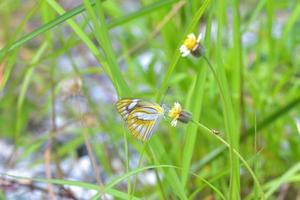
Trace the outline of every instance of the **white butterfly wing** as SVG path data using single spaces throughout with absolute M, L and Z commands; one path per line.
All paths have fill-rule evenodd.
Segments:
M 140 100 L 138 99 L 123 99 L 119 100 L 116 104 L 117 109 L 121 116 L 122 116 L 123 120 L 125 120 L 126 121 L 128 117 L 130 112 L 133 110 Z
M 161 119 L 163 115 L 162 114 L 155 111 L 154 112 L 156 113 L 148 113 L 143 110 L 144 109 L 139 109 L 138 111 L 134 110 L 133 113 L 130 114 L 128 118 L 127 125 L 128 128 L 133 135 L 134 136 L 140 140 L 145 141 L 147 141 L 157 129 Z
M 125 121 L 128 128 L 131 133 L 138 139 L 143 141 L 147 141 L 157 129 L 161 119 L 164 113 L 163 109 L 160 105 L 153 103 L 149 102 L 145 102 L 138 99 L 123 99 L 117 102 L 117 108 L 119 112 Z

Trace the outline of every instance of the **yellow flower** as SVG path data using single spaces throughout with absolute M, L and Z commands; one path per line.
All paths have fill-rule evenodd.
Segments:
M 191 54 L 194 56 L 198 57 L 202 55 L 204 53 L 204 49 L 200 44 L 201 38 L 202 40 L 202 36 L 200 33 L 197 39 L 194 33 L 190 33 L 184 41 L 180 48 L 180 52 L 183 57 L 185 57 Z
M 168 116 L 172 119 L 171 124 L 171 126 L 176 127 L 178 121 L 182 122 L 183 123 L 187 123 L 192 120 L 192 114 L 189 112 L 182 109 L 181 105 L 177 102 L 175 102 L 173 106 L 169 112 L 168 111 Z
M 181 105 L 177 102 L 175 102 L 174 105 L 170 111 L 169 111 L 168 115 L 171 119 L 172 117 L 171 125 L 174 127 L 176 127 L 178 118 L 179 118 L 180 114 L 182 111 Z

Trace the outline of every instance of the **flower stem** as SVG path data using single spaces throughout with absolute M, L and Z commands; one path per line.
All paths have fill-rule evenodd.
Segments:
M 224 100 L 225 100 L 224 93 L 224 91 L 221 84 L 216 72 L 211 63 L 205 55 L 203 57 L 206 62 L 208 65 L 213 74 L 214 77 L 217 83 L 217 85 L 220 91 L 221 98 Z
M 255 174 L 247 162 L 235 148 L 234 148 L 222 138 L 219 135 L 215 134 L 215 131 L 211 129 L 210 129 L 204 125 L 199 122 L 192 120 L 192 122 L 198 126 L 200 128 L 206 132 L 213 136 L 225 145 L 230 149 L 232 149 L 234 154 L 239 158 L 251 175 L 261 194 L 262 199 L 266 199 L 264 197 L 264 194 L 260 184 Z

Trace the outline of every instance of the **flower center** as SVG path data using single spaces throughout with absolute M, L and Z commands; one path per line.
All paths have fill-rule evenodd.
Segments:
M 182 110 L 181 107 L 174 106 L 170 111 L 169 113 L 169 117 L 173 118 L 174 119 L 178 119 L 180 114 Z
M 184 45 L 188 48 L 186 49 L 192 50 L 193 50 L 193 49 L 197 43 L 197 40 L 194 38 L 188 38 L 184 41 Z

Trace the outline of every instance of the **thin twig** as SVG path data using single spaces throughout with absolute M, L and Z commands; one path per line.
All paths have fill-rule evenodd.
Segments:
M 104 186 L 100 176 L 100 171 L 98 166 L 94 155 L 92 146 L 89 140 L 89 137 L 87 132 L 86 131 L 86 127 L 85 123 L 80 123 L 81 126 L 83 130 L 83 133 L 84 141 L 88 154 L 93 170 L 97 183 L 99 186 L 100 194 L 102 194 L 104 200 L 107 199 L 105 195 Z M 80 95 L 85 98 L 86 98 L 89 103 L 93 105 L 93 101 L 90 99 L 86 88 L 84 84 L 82 84 L 80 89 L 80 92 L 84 92 Z M 75 62 L 71 59 L 72 65 L 72 67 L 78 77 L 81 77 L 81 75 Z M 81 119 L 81 122 L 84 117 L 84 112 L 82 108 L 81 109 L 81 105 L 78 101 L 79 115 L 79 119 Z M 68 54 L 70 57 L 72 56 Z
M 84 123 L 80 123 L 82 127 L 83 131 L 84 142 L 87 149 L 88 154 L 91 164 L 92 164 L 93 172 L 95 176 L 97 183 L 99 186 L 99 190 L 103 196 L 102 196 L 104 200 L 106 200 L 105 192 L 104 189 L 104 185 L 101 179 L 100 175 L 100 171 L 96 161 L 95 157 L 93 153 L 92 146 L 89 140 L 89 137 L 86 131 L 86 127 L 85 127 Z M 80 103 L 78 103 L 78 106 L 80 114 L 80 118 L 83 118 L 83 110 Z
M 287 196 L 290 186 L 290 184 L 288 183 L 283 184 L 280 188 L 279 193 L 277 200 L 285 200 Z
M 46 178 L 48 179 L 52 179 L 51 170 L 51 141 L 48 141 L 48 143 L 44 153 L 45 172 Z M 55 199 L 53 187 L 54 186 L 50 183 L 48 183 L 48 194 L 50 198 L 51 199 Z
M 4 71 L 6 63 L 5 59 L 4 62 L 3 60 L 0 64 L 0 93 L 2 88 L 3 87 L 5 86 L 3 86 L 2 86 Z
M 22 181 L 7 179 L 3 177 L 0 177 L 0 188 L 5 192 L 8 188 L 11 193 L 11 188 L 15 186 L 21 186 L 26 187 L 32 191 L 38 190 L 39 191 L 46 193 L 48 192 L 48 189 L 45 188 L 37 185 L 35 184 L 31 181 L 25 181 L 27 182 Z M 68 190 L 56 190 L 58 191 L 54 193 L 55 196 L 59 196 L 61 198 L 66 198 L 75 200 L 77 199 L 74 195 L 73 193 Z
M 51 165 L 51 161 L 52 145 L 53 141 L 55 137 L 56 128 L 56 124 L 55 120 L 56 118 L 55 101 L 54 84 L 54 68 L 52 68 L 51 71 L 51 114 L 52 130 L 50 134 L 49 140 L 44 153 L 45 165 L 45 172 L 47 179 L 52 179 Z M 53 187 L 54 186 L 50 183 L 48 183 L 48 194 L 50 199 L 55 199 Z
M 91 144 L 89 141 L 89 137 L 85 130 L 84 131 L 83 133 L 85 145 L 87 149 L 88 155 L 90 159 L 94 172 L 95 176 L 97 182 L 100 187 L 100 191 L 104 194 L 104 187 L 100 177 L 100 171 L 98 166 L 96 162 L 95 156 L 94 156 Z

